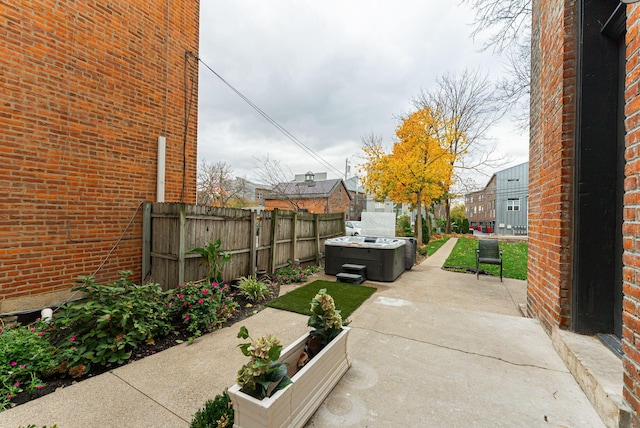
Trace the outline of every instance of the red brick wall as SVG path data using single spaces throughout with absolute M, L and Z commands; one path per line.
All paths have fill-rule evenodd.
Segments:
M 349 194 L 345 187 L 340 184 L 331 194 L 329 198 L 329 204 L 327 213 L 343 213 L 348 212 L 351 201 Z
M 635 411 L 635 426 L 640 426 L 637 416 L 640 411 L 640 238 L 640 188 L 638 178 L 640 167 L 640 39 L 638 35 L 640 16 L 640 6 L 627 6 L 627 32 L 626 36 L 627 52 L 625 91 L 626 106 L 625 111 L 625 126 L 627 133 L 625 139 L 626 151 L 625 182 L 623 238 L 624 251 L 623 258 L 623 350 L 625 354 L 623 359 L 624 375 L 624 396 Z
M 156 156 L 158 135 L 167 137 L 166 200 L 195 203 L 197 100 L 197 63 L 191 56 L 185 65 L 185 50 L 198 53 L 199 2 L 190 0 L 155 0 L 114 2 L 33 0 L 29 2 L 0 1 L 0 163 L 0 313 L 42 306 L 62 300 L 77 277 L 95 274 L 99 282 L 115 279 L 119 270 L 133 270 L 136 282 L 141 278 L 141 203 L 156 199 Z M 184 136 L 185 96 L 185 73 L 187 77 L 186 92 L 191 101 L 188 133 Z
M 555 326 L 566 328 L 571 324 L 569 294 L 571 279 L 572 184 L 575 116 L 575 63 L 576 5 L 574 0 L 533 1 L 532 67 L 529 190 L 529 238 L 528 307 L 530 312 L 540 319 L 545 328 L 549 329 Z

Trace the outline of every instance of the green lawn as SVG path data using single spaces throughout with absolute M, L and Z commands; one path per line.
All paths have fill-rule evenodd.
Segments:
M 377 290 L 373 287 L 321 280 L 317 280 L 313 282 L 289 292 L 267 303 L 266 306 L 298 313 L 305 315 L 311 315 L 310 307 L 311 301 L 320 289 L 326 289 L 328 294 L 334 299 L 336 309 L 341 310 L 341 314 L 344 320 Z
M 499 246 L 503 253 L 503 277 L 526 280 L 527 273 L 528 246 L 527 242 L 500 242 Z M 475 271 L 476 249 L 478 244 L 476 239 L 466 238 L 459 238 L 449 257 L 444 264 L 445 268 L 453 270 L 460 267 L 460 271 L 470 271 L 464 268 L 473 268 Z M 499 266 L 495 265 L 491 265 L 481 264 L 479 268 L 499 277 Z
M 431 241 L 419 250 L 421 254 L 429 256 L 433 255 L 440 247 L 450 239 L 446 236 L 445 238 L 437 240 Z

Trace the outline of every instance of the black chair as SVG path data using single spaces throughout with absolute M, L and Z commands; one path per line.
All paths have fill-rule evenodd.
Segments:
M 491 264 L 500 266 L 500 281 L 502 282 L 503 273 L 502 258 L 502 250 L 499 249 L 499 244 L 497 240 L 478 240 L 478 247 L 476 250 L 476 275 L 478 280 L 480 271 L 479 266 L 481 264 Z

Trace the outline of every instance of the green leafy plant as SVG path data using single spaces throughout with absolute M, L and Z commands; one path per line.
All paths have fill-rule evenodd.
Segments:
M 34 424 L 29 424 L 29 425 L 25 427 L 21 425 L 19 428 L 39 428 L 39 427 Z M 40 428 L 57 428 L 59 427 L 57 425 L 53 425 L 49 426 L 44 425 Z
M 48 330 L 48 338 L 57 348 L 64 367 L 72 377 L 79 377 L 89 371 L 91 364 L 108 365 L 115 363 L 122 364 L 130 358 L 132 349 L 145 342 L 152 342 L 154 337 L 167 334 L 171 328 L 169 311 L 166 302 L 166 295 L 158 284 L 135 285 L 128 277 L 131 271 L 120 271 L 121 278 L 110 285 L 98 285 L 91 276 L 81 279 L 82 286 L 73 289 L 85 293 L 85 298 L 78 302 L 71 302 L 62 306 L 53 319 L 52 328 Z
M 210 284 L 206 281 L 182 283 L 171 292 L 167 306 L 172 316 L 180 319 L 187 327 L 187 331 L 192 334 L 191 340 L 218 328 L 233 315 L 238 305 L 233 298 L 229 296 L 229 285 L 214 283 Z
M 54 372 L 58 364 L 55 358 L 55 349 L 43 336 L 42 329 L 47 326 L 39 321 L 31 326 L 17 326 L 0 329 L 0 410 L 4 410 L 9 406 L 12 399 L 19 393 L 24 391 L 33 392 L 43 388 L 46 384 L 39 378 L 48 376 Z
M 291 379 L 288 377 L 286 363 L 278 361 L 282 350 L 282 347 L 278 338 L 272 335 L 266 335 L 255 340 L 250 337 L 246 327 L 242 326 L 237 337 L 243 339 L 250 339 L 250 342 L 238 345 L 244 355 L 250 357 L 250 361 L 244 365 L 238 372 L 237 382 L 241 387 L 242 392 L 259 399 L 268 397 L 292 383 Z
M 396 235 L 403 237 L 413 237 L 414 235 L 411 224 L 407 215 L 403 214 L 397 218 L 396 223 Z
M 195 248 L 190 251 L 192 253 L 199 253 L 202 258 L 201 263 L 205 265 L 207 270 L 206 279 L 211 285 L 214 281 L 217 283 L 223 283 L 222 270 L 224 264 L 230 261 L 231 255 L 221 250 L 221 240 L 219 237 L 214 243 L 210 243 L 208 246 Z
M 270 275 L 270 280 L 275 283 L 284 284 L 298 283 L 305 282 L 309 276 L 323 269 L 318 266 L 299 267 L 295 265 L 292 260 L 288 260 L 287 266 L 275 270 L 273 274 Z
M 255 277 L 241 277 L 238 286 L 239 293 L 244 296 L 249 300 L 253 302 L 257 302 L 266 300 L 271 293 L 269 286 L 264 280 L 260 280 Z
M 203 408 L 197 411 L 190 425 L 190 428 L 229 428 L 233 426 L 234 420 L 234 412 L 232 407 L 230 398 L 225 390 L 222 394 L 218 394 L 213 400 L 208 400 L 205 404 Z
M 322 346 L 327 344 L 341 332 L 343 325 L 343 321 L 340 314 L 341 310 L 336 310 L 335 303 L 332 297 L 326 293 L 326 289 L 321 289 L 311 301 L 311 315 L 308 321 L 308 325 L 314 329 L 310 333 L 310 337 L 320 337 Z

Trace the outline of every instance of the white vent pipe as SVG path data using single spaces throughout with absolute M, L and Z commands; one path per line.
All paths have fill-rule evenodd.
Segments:
M 164 202 L 165 194 L 165 178 L 166 156 L 166 136 L 158 136 L 158 148 L 157 171 L 157 202 Z

